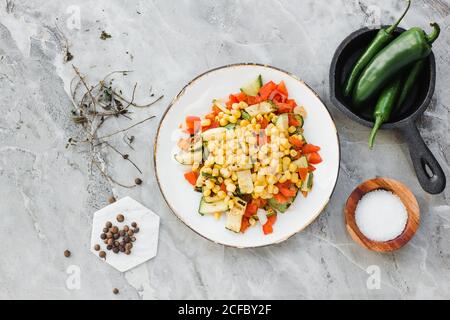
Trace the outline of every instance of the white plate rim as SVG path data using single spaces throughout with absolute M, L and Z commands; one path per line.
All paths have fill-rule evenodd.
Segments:
M 261 248 L 270 246 L 284 242 L 305 229 L 315 221 L 325 209 L 329 203 L 335 191 L 339 178 L 341 158 L 341 147 L 339 134 L 333 117 L 329 109 L 316 91 L 311 88 L 306 82 L 295 75 L 282 69 L 267 64 L 253 63 L 235 63 L 221 66 L 210 69 L 198 75 L 188 82 L 172 100 L 165 111 L 160 120 L 154 140 L 153 155 L 153 162 L 156 181 L 161 194 L 164 200 L 171 211 L 180 221 L 196 234 L 209 241 L 223 246 L 228 247 L 243 249 Z M 166 116 L 170 110 L 178 100 L 193 83 L 207 74 L 220 70 L 240 66 L 255 66 L 267 68 L 275 70 L 285 74 L 290 77 L 299 82 L 312 92 L 324 107 L 328 114 L 334 127 L 338 145 L 338 164 L 337 173 L 333 188 L 328 199 L 317 213 L 302 227 L 298 230 L 275 242 L 263 245 L 247 246 L 237 246 L 218 242 L 205 236 L 197 231 L 186 222 L 181 217 L 170 204 L 165 195 L 160 183 L 157 167 L 157 142 L 159 137 L 160 129 L 164 121 Z

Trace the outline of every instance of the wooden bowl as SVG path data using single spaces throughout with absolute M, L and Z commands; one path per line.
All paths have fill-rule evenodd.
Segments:
M 395 180 L 386 178 L 378 178 L 366 181 L 360 185 L 352 192 L 347 201 L 344 210 L 346 227 L 354 241 L 367 249 L 379 252 L 388 252 L 396 250 L 402 247 L 412 239 L 418 228 L 420 219 L 420 211 L 418 203 L 415 197 L 409 189 L 403 184 Z M 360 230 L 356 224 L 355 215 L 356 208 L 359 201 L 366 193 L 379 189 L 390 191 L 399 197 L 407 210 L 408 218 L 405 229 L 397 238 L 384 242 L 379 242 L 368 239 Z

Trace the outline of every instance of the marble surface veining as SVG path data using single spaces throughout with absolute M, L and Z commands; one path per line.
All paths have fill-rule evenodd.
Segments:
M 368 25 L 392 22 L 403 9 L 403 1 L 344 0 L 176 1 L 122 0 L 74 1 L 0 0 L 0 205 L 2 253 L 0 257 L 0 299 L 103 299 L 240 298 L 255 299 L 376 298 L 450 298 L 450 188 L 440 195 L 432 196 L 423 192 L 415 176 L 404 138 L 393 132 L 380 132 L 376 150 L 369 153 L 366 144 L 368 129 L 352 122 L 339 113 L 329 101 L 328 69 L 335 49 L 343 38 L 356 29 Z M 201 238 L 176 219 L 165 204 L 156 184 L 152 159 L 152 143 L 160 117 L 171 99 L 187 81 L 210 68 L 237 62 L 267 63 L 292 72 L 307 81 L 320 95 L 330 108 L 338 128 L 342 152 L 342 161 L 338 184 L 330 204 L 317 220 L 303 232 L 281 244 L 259 249 L 243 250 L 222 247 Z M 123 84 L 131 88 L 136 80 L 139 84 L 136 96 L 143 100 L 149 97 L 149 87 L 166 98 L 150 110 L 139 110 L 133 115 L 136 121 L 154 113 L 157 118 L 132 131 L 136 137 L 134 159 L 143 170 L 143 186 L 129 190 L 111 185 L 96 171 L 91 171 L 85 154 L 65 148 L 67 139 L 78 130 L 70 119 L 71 102 L 67 92 L 73 73 L 71 62 L 94 81 L 111 70 L 135 70 Z M 409 185 L 417 197 L 422 211 L 421 226 L 415 238 L 403 249 L 394 253 L 382 254 L 366 251 L 353 242 L 345 230 L 342 210 L 346 198 L 358 183 L 373 176 L 386 176 L 398 179 Z M 160 244 L 157 257 L 124 275 L 100 261 L 89 252 L 92 213 L 105 205 L 111 193 L 119 197 L 130 195 L 161 216 Z M 443 33 L 434 46 L 438 66 L 437 87 L 432 104 L 419 122 L 420 132 L 450 178 L 450 93 L 447 86 L 450 81 L 450 2 L 446 0 L 413 0 L 413 7 L 402 25 L 427 27 L 433 19 L 442 25 Z M 108 153 L 106 157 L 112 172 L 119 180 L 135 179 L 137 173 L 114 154 Z M 62 58 L 65 42 L 56 25 L 67 37 L 74 59 L 65 65 Z M 379 270 L 380 286 L 372 286 L 371 270 Z M 117 120 L 112 126 L 117 129 L 124 127 L 128 120 Z M 99 38 L 103 29 L 113 37 L 104 41 Z M 62 254 L 65 249 L 71 250 L 72 256 L 68 259 Z M 120 295 L 113 295 L 112 287 L 120 288 Z M 73 280 L 74 273 L 80 276 L 79 286 Z

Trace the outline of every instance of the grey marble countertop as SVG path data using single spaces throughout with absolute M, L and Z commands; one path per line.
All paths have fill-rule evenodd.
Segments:
M 335 48 L 349 33 L 362 26 L 392 22 L 403 10 L 403 1 L 344 0 L 318 1 L 309 0 L 249 1 L 138 1 L 76 1 L 1 0 L 0 6 L 0 229 L 2 248 L 0 259 L 0 299 L 103 299 L 240 298 L 257 299 L 376 298 L 450 298 L 450 188 L 440 195 L 432 196 L 424 193 L 418 184 L 404 139 L 394 132 L 380 132 L 376 151 L 367 150 L 368 129 L 348 120 L 333 107 L 329 99 L 328 70 Z M 152 160 L 152 143 L 159 119 L 172 98 L 193 77 L 211 68 L 236 62 L 254 62 L 270 64 L 292 72 L 302 78 L 316 90 L 330 108 L 338 128 L 342 152 L 340 176 L 334 195 L 328 207 L 315 222 L 304 231 L 281 244 L 259 249 L 243 250 L 222 247 L 200 237 L 175 218 L 163 200 L 156 183 Z M 148 97 L 150 88 L 165 95 L 164 101 L 148 110 L 138 110 L 134 116 L 137 121 L 153 113 L 157 118 L 134 130 L 136 151 L 131 154 L 143 171 L 143 185 L 131 190 L 112 185 L 97 172 L 90 170 L 86 155 L 72 148 L 65 149 L 67 139 L 77 131 L 70 118 L 71 103 L 67 90 L 73 73 L 71 62 L 93 79 L 114 70 L 135 70 L 125 85 L 139 81 L 137 97 Z M 421 208 L 421 226 L 413 240 L 399 252 L 382 254 L 366 251 L 353 242 L 345 229 L 342 210 L 346 198 L 357 184 L 376 175 L 399 179 L 408 185 L 417 197 Z M 111 194 L 121 197 L 130 195 L 161 216 L 159 252 L 155 258 L 131 271 L 121 274 L 92 255 L 89 250 L 92 214 L 104 206 Z M 438 66 L 437 87 L 433 102 L 420 121 L 420 132 L 450 178 L 450 93 L 447 86 L 450 81 L 450 2 L 446 0 L 413 0 L 413 7 L 402 25 L 427 27 L 433 19 L 442 25 L 443 33 L 434 46 Z M 137 173 L 112 152 L 104 155 L 112 173 L 121 180 L 134 179 Z M 67 38 L 74 59 L 65 65 L 62 60 L 65 42 L 56 25 Z M 113 36 L 109 40 L 99 40 L 102 29 Z M 127 124 L 126 120 L 117 120 L 114 127 L 121 128 Z M 63 254 L 65 249 L 71 250 L 72 256 L 66 259 Z M 120 288 L 120 295 L 113 295 L 112 287 Z

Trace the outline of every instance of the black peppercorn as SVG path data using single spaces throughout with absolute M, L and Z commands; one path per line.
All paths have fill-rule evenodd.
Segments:
M 104 229 L 103 227 L 103 233 L 107 233 L 109 230 L 109 229 L 105 227 Z
M 116 240 L 119 238 L 119 234 L 117 233 L 116 232 L 113 236 L 113 239 Z
M 112 237 L 113 236 L 111 232 L 108 232 L 106 235 L 107 240 L 108 239 L 111 239 Z
M 71 252 L 69 250 L 65 250 L 64 252 L 64 256 L 67 258 L 71 256 Z
M 111 204 L 115 202 L 116 202 L 116 200 L 114 196 L 112 196 L 108 198 L 108 202 Z
M 136 178 L 135 181 L 136 186 L 137 185 L 141 185 L 143 181 L 139 178 Z
M 137 233 L 141 230 L 138 228 L 136 228 L 133 230 L 135 234 L 136 233 Z
M 136 241 L 136 237 L 132 236 L 131 238 L 131 242 L 135 242 Z
M 94 250 L 97 251 L 101 250 L 100 249 L 100 245 L 98 244 L 97 244 L 94 246 Z
M 99 257 L 102 258 L 106 258 L 106 252 L 104 251 L 100 251 L 99 253 Z
M 137 227 L 137 223 L 136 222 L 132 222 L 131 225 L 134 229 L 135 228 Z
M 116 218 L 117 221 L 119 222 L 123 222 L 125 218 L 123 214 L 118 214 Z
M 129 226 L 127 225 L 126 225 L 123 227 L 123 231 L 126 232 L 130 231 L 129 230 Z
M 109 221 L 107 221 L 105 225 L 107 228 L 111 228 L 112 227 L 112 223 Z
M 117 226 L 113 226 L 111 231 L 114 235 L 115 234 L 119 232 L 119 230 Z
M 106 233 L 102 233 L 100 236 L 101 239 L 104 240 L 108 237 L 107 236 Z
M 115 288 L 114 287 L 113 292 L 116 296 L 119 292 L 119 289 Z
M 112 250 L 113 246 L 109 244 L 108 244 L 106 248 L 108 249 L 106 250 Z
M 119 248 L 118 247 L 114 247 L 113 249 L 113 253 L 118 254 L 119 252 Z

